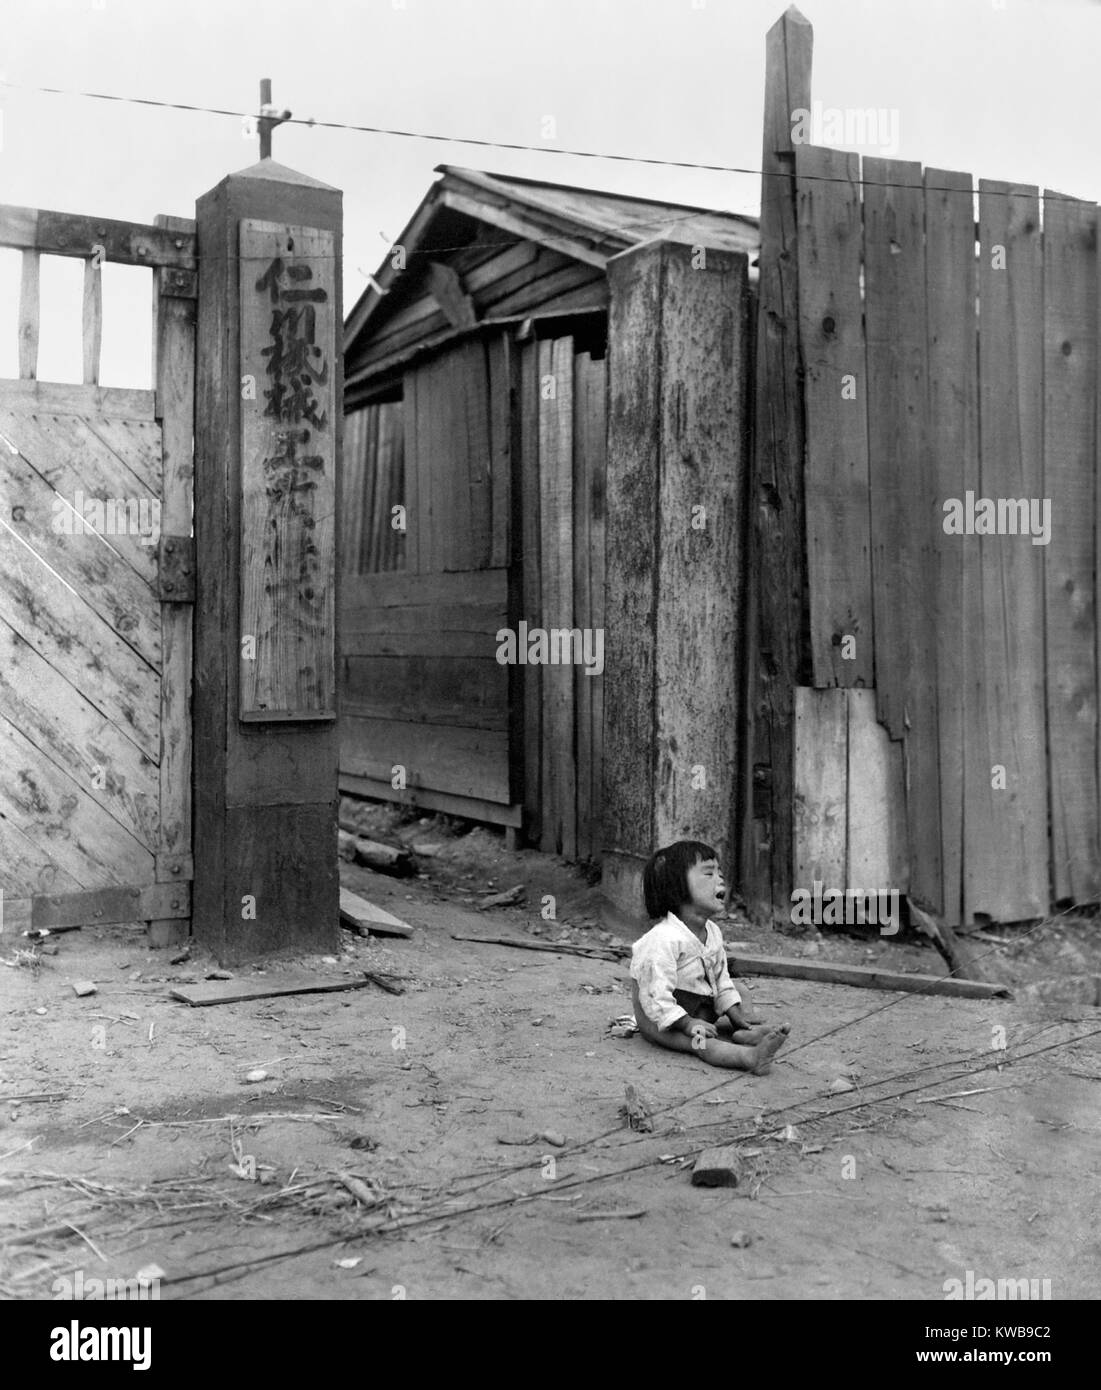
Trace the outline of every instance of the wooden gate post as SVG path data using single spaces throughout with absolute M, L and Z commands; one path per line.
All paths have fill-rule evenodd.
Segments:
M 338 743 L 335 702 L 336 516 L 342 427 L 341 292 L 342 193 L 266 159 L 213 187 L 197 204 L 199 275 L 195 474 L 196 601 L 194 644 L 194 936 L 227 963 L 276 951 L 333 949 L 339 938 L 337 855 Z
M 747 481 L 748 259 L 744 254 L 655 241 L 613 257 L 608 266 L 610 293 L 608 443 L 606 485 L 606 663 L 604 677 L 603 887 L 610 925 L 642 925 L 641 873 L 646 859 L 656 848 L 679 838 L 711 841 L 732 879 L 737 867 L 744 674 L 744 536 Z

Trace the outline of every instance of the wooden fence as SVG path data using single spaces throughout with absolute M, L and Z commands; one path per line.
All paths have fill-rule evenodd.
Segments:
M 865 792 L 883 807 L 905 801 L 910 893 L 952 925 L 1038 918 L 1054 903 L 1095 900 L 1099 888 L 1096 624 L 1097 207 L 1048 191 L 983 179 L 975 192 L 970 175 L 807 146 L 795 147 L 800 345 L 805 369 L 806 533 L 812 687 L 875 687 L 878 719 L 905 754 L 890 782 Z M 843 739 L 816 744 L 814 757 L 833 756 L 824 780 L 845 787 L 851 766 Z M 818 861 L 817 876 L 841 870 Z
M 811 106 L 811 28 L 790 8 L 768 34 L 757 361 L 757 410 L 750 576 L 755 637 L 749 681 L 753 795 L 743 837 L 743 882 L 754 906 L 787 914 L 793 887 L 899 888 L 951 926 L 1041 918 L 1055 905 L 1091 902 L 1101 894 L 1098 704 L 1098 208 L 1060 193 L 961 173 L 796 143 L 792 113 Z

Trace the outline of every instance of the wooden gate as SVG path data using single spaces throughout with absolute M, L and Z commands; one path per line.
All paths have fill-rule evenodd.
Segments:
M 161 217 L 151 226 L 0 206 L 0 245 L 22 251 L 18 380 L 0 380 L 0 457 L 4 482 L 0 529 L 0 925 L 6 932 L 73 924 L 148 921 L 162 941 L 188 928 L 192 872 L 190 683 L 194 556 L 192 536 L 192 466 L 196 241 L 193 221 Z M 102 313 L 101 266 L 104 261 L 151 267 L 154 314 L 154 390 L 123 390 L 98 386 Z M 39 257 L 44 253 L 84 259 L 83 385 L 37 382 Z

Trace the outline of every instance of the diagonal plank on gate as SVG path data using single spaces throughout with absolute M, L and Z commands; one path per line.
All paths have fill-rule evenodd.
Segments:
M 1044 330 L 1044 467 L 1042 493 L 1051 503 L 1051 540 L 1041 553 L 1046 569 L 1047 702 L 1054 899 L 1081 902 L 1097 899 L 1100 890 L 1099 867 L 1096 662 L 1095 539 L 1098 506 L 1095 453 L 1095 415 L 1097 392 L 1098 267 L 1097 256 L 1098 213 L 1095 205 L 1068 199 L 1045 189 L 1043 242 Z
M 138 656 L 82 599 L 6 527 L 0 527 L 0 611 L 10 626 L 150 758 L 156 761 L 160 755 L 160 680 L 157 672 Z
M 160 426 L 153 422 L 123 418 L 110 418 L 98 415 L 83 420 L 89 431 L 97 437 L 105 447 L 112 451 L 154 496 L 162 496 L 163 472 L 162 432 Z
M 91 431 L 87 422 L 75 416 L 46 417 L 22 415 L 0 408 L 0 434 L 17 444 L 20 455 L 68 504 L 65 525 L 80 525 L 73 508 L 96 499 L 110 504 L 109 517 L 125 522 L 136 534 L 107 534 L 102 537 L 110 548 L 121 556 L 151 588 L 156 585 L 157 571 L 156 545 L 147 543 L 137 532 L 139 522 L 148 530 L 148 523 L 156 514 L 153 504 L 156 498 Z M 85 514 L 94 519 L 90 510 Z
M 25 898 L 38 893 L 77 891 L 81 886 L 76 879 L 59 867 L 45 848 L 6 816 L 0 816 L 0 888 L 8 900 Z M 6 918 L 3 924 L 5 931 L 15 929 Z
M 926 265 L 929 417 L 929 444 L 938 502 L 962 497 L 968 488 L 978 493 L 978 446 L 976 277 L 973 179 L 970 174 L 929 168 L 925 173 Z M 950 926 L 960 925 L 962 881 L 965 611 L 975 611 L 977 604 L 965 610 L 964 567 L 968 547 L 978 545 L 974 539 L 944 533 L 943 519 L 935 526 L 937 642 L 937 689 L 943 891 L 943 920 Z M 981 623 L 971 635 L 981 642 Z
M 0 709 L 46 757 L 80 784 L 86 794 L 151 851 L 156 849 L 158 832 L 159 771 L 153 762 L 0 617 Z
M 10 455 L 5 461 L 5 499 L 13 510 L 13 528 L 21 540 L 83 599 L 101 618 L 153 668 L 159 669 L 161 655 L 160 606 L 150 587 L 127 566 L 121 565 L 114 553 L 96 534 L 71 535 L 58 532 L 54 527 L 56 494 L 20 455 Z
M 155 858 L 144 846 L 90 800 L 75 768 L 74 775 L 63 772 L 0 712 L 0 767 L 5 771 L 0 780 L 0 814 L 9 818 L 50 853 L 50 858 L 84 887 L 154 881 Z
M 963 872 L 965 923 L 987 915 L 1000 922 L 1043 916 L 1048 908 L 1047 784 L 1043 696 L 1042 550 L 1025 535 L 957 536 L 965 549 L 966 583 L 972 587 L 977 556 L 981 575 L 981 639 L 966 641 L 965 790 Z M 979 380 L 980 496 L 992 499 L 1040 498 L 1042 491 L 1042 340 L 1037 328 L 1042 314 L 1042 270 L 1038 190 L 983 180 L 979 184 L 980 293 Z

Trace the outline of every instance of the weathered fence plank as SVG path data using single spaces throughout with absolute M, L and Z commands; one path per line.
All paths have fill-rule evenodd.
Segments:
M 874 690 L 854 689 L 848 691 L 847 754 L 847 835 L 845 887 L 869 892 L 881 889 L 909 890 L 909 871 L 905 788 L 902 745 L 892 739 L 876 719 Z
M 522 344 L 519 354 L 518 429 L 520 444 L 520 488 L 522 495 L 522 593 L 520 616 L 531 626 L 542 624 L 541 559 L 541 525 L 539 467 L 539 397 L 538 346 L 532 338 Z M 532 843 L 540 844 L 542 832 L 542 666 L 528 662 L 523 668 L 523 699 L 524 821 L 526 834 Z
M 573 574 L 573 338 L 568 336 L 539 343 L 539 468 L 542 522 L 541 581 L 544 628 L 572 628 L 574 609 Z M 574 755 L 574 672 L 572 666 L 544 665 L 542 676 L 543 704 L 543 775 L 544 812 L 541 849 L 572 859 L 576 856 L 576 765 Z
M 848 691 L 836 688 L 820 689 L 801 687 L 795 689 L 795 756 L 794 779 L 795 861 L 794 886 L 809 891 L 816 880 L 829 889 L 843 889 L 846 885 L 846 853 L 848 834 L 848 753 L 847 749 Z
M 803 144 L 795 149 L 798 194 L 799 310 L 800 339 L 806 371 L 805 396 L 807 439 L 805 497 L 811 659 L 815 686 L 873 686 L 874 675 L 870 540 L 867 401 L 861 273 L 862 238 L 858 156 Z
M 664 253 L 664 287 L 661 312 L 660 476 L 657 509 L 655 816 L 655 847 L 681 838 L 700 837 L 712 842 L 725 866 L 736 860 L 737 843 L 734 820 L 742 736 L 737 715 L 744 668 L 743 547 L 748 468 L 743 442 L 745 438 L 748 288 L 745 256 L 708 249 L 704 263 L 687 247 L 668 246 Z
M 84 264 L 82 318 L 82 359 L 84 384 L 98 385 L 99 377 L 103 321 L 102 298 L 102 278 L 100 265 L 92 258 L 88 258 Z
M 18 324 L 19 376 L 23 379 L 36 379 L 40 326 L 40 272 L 38 251 L 24 250 L 22 254 L 21 283 Z
M 875 621 L 877 709 L 893 738 L 905 738 L 912 895 L 938 913 L 942 906 L 936 689 L 934 529 L 939 519 L 932 466 L 927 449 L 925 259 L 921 165 L 880 159 L 864 160 L 865 197 L 864 208 L 869 440 Z
M 1024 550 L 1024 565 L 1042 555 L 1045 566 L 1047 717 L 1054 899 L 1058 902 L 1095 900 L 1101 892 L 1098 788 L 1097 608 L 1095 584 L 1098 505 L 1096 438 L 1098 323 L 1097 207 L 1076 201 L 1045 190 L 1043 244 L 1044 348 L 1044 421 L 1042 485 L 1027 475 L 1021 481 L 1051 503 L 1051 542 L 1036 554 L 1026 540 L 1001 542 Z M 1021 815 L 1043 815 L 1036 796 L 1026 796 Z M 1014 627 L 1031 620 L 1032 611 L 1019 612 L 1014 590 Z M 1014 699 L 1019 701 L 1022 671 L 1014 671 Z M 1036 850 L 1036 838 L 1028 837 L 1029 852 Z M 1033 766 L 1021 774 L 1035 776 Z M 1035 682 L 1035 669 L 1026 673 Z
M 998 922 L 1042 915 L 1048 907 L 1047 780 L 1044 750 L 1042 556 L 1025 536 L 965 535 L 957 539 L 981 560 L 981 634 L 966 634 L 964 873 L 964 924 L 989 916 Z M 1042 258 L 1037 190 L 982 180 L 979 185 L 980 295 L 979 374 L 980 495 L 991 500 L 1036 497 L 1042 494 Z M 969 554 L 967 583 L 972 577 L 973 557 Z
M 967 488 L 978 493 L 977 318 L 973 182 L 970 174 L 927 168 L 925 176 L 926 277 L 928 353 L 929 445 L 937 497 L 942 506 L 946 498 L 962 497 Z M 942 519 L 935 517 L 936 584 L 935 589 L 940 805 L 943 896 L 942 915 L 949 927 L 961 921 L 965 670 L 965 610 L 964 571 L 969 545 L 965 537 L 945 534 Z
M 751 815 L 746 816 L 742 879 L 752 909 L 770 916 L 773 906 L 788 911 L 793 870 L 794 689 L 800 679 L 805 568 L 803 501 L 804 420 L 798 330 L 799 289 L 792 125 L 792 111 L 811 106 L 812 27 L 793 6 L 767 32 L 756 357 L 755 453 L 750 498 L 752 508 L 749 611 L 756 615 L 756 631 L 751 635 L 746 707 L 752 748 L 745 779 L 752 789 Z

